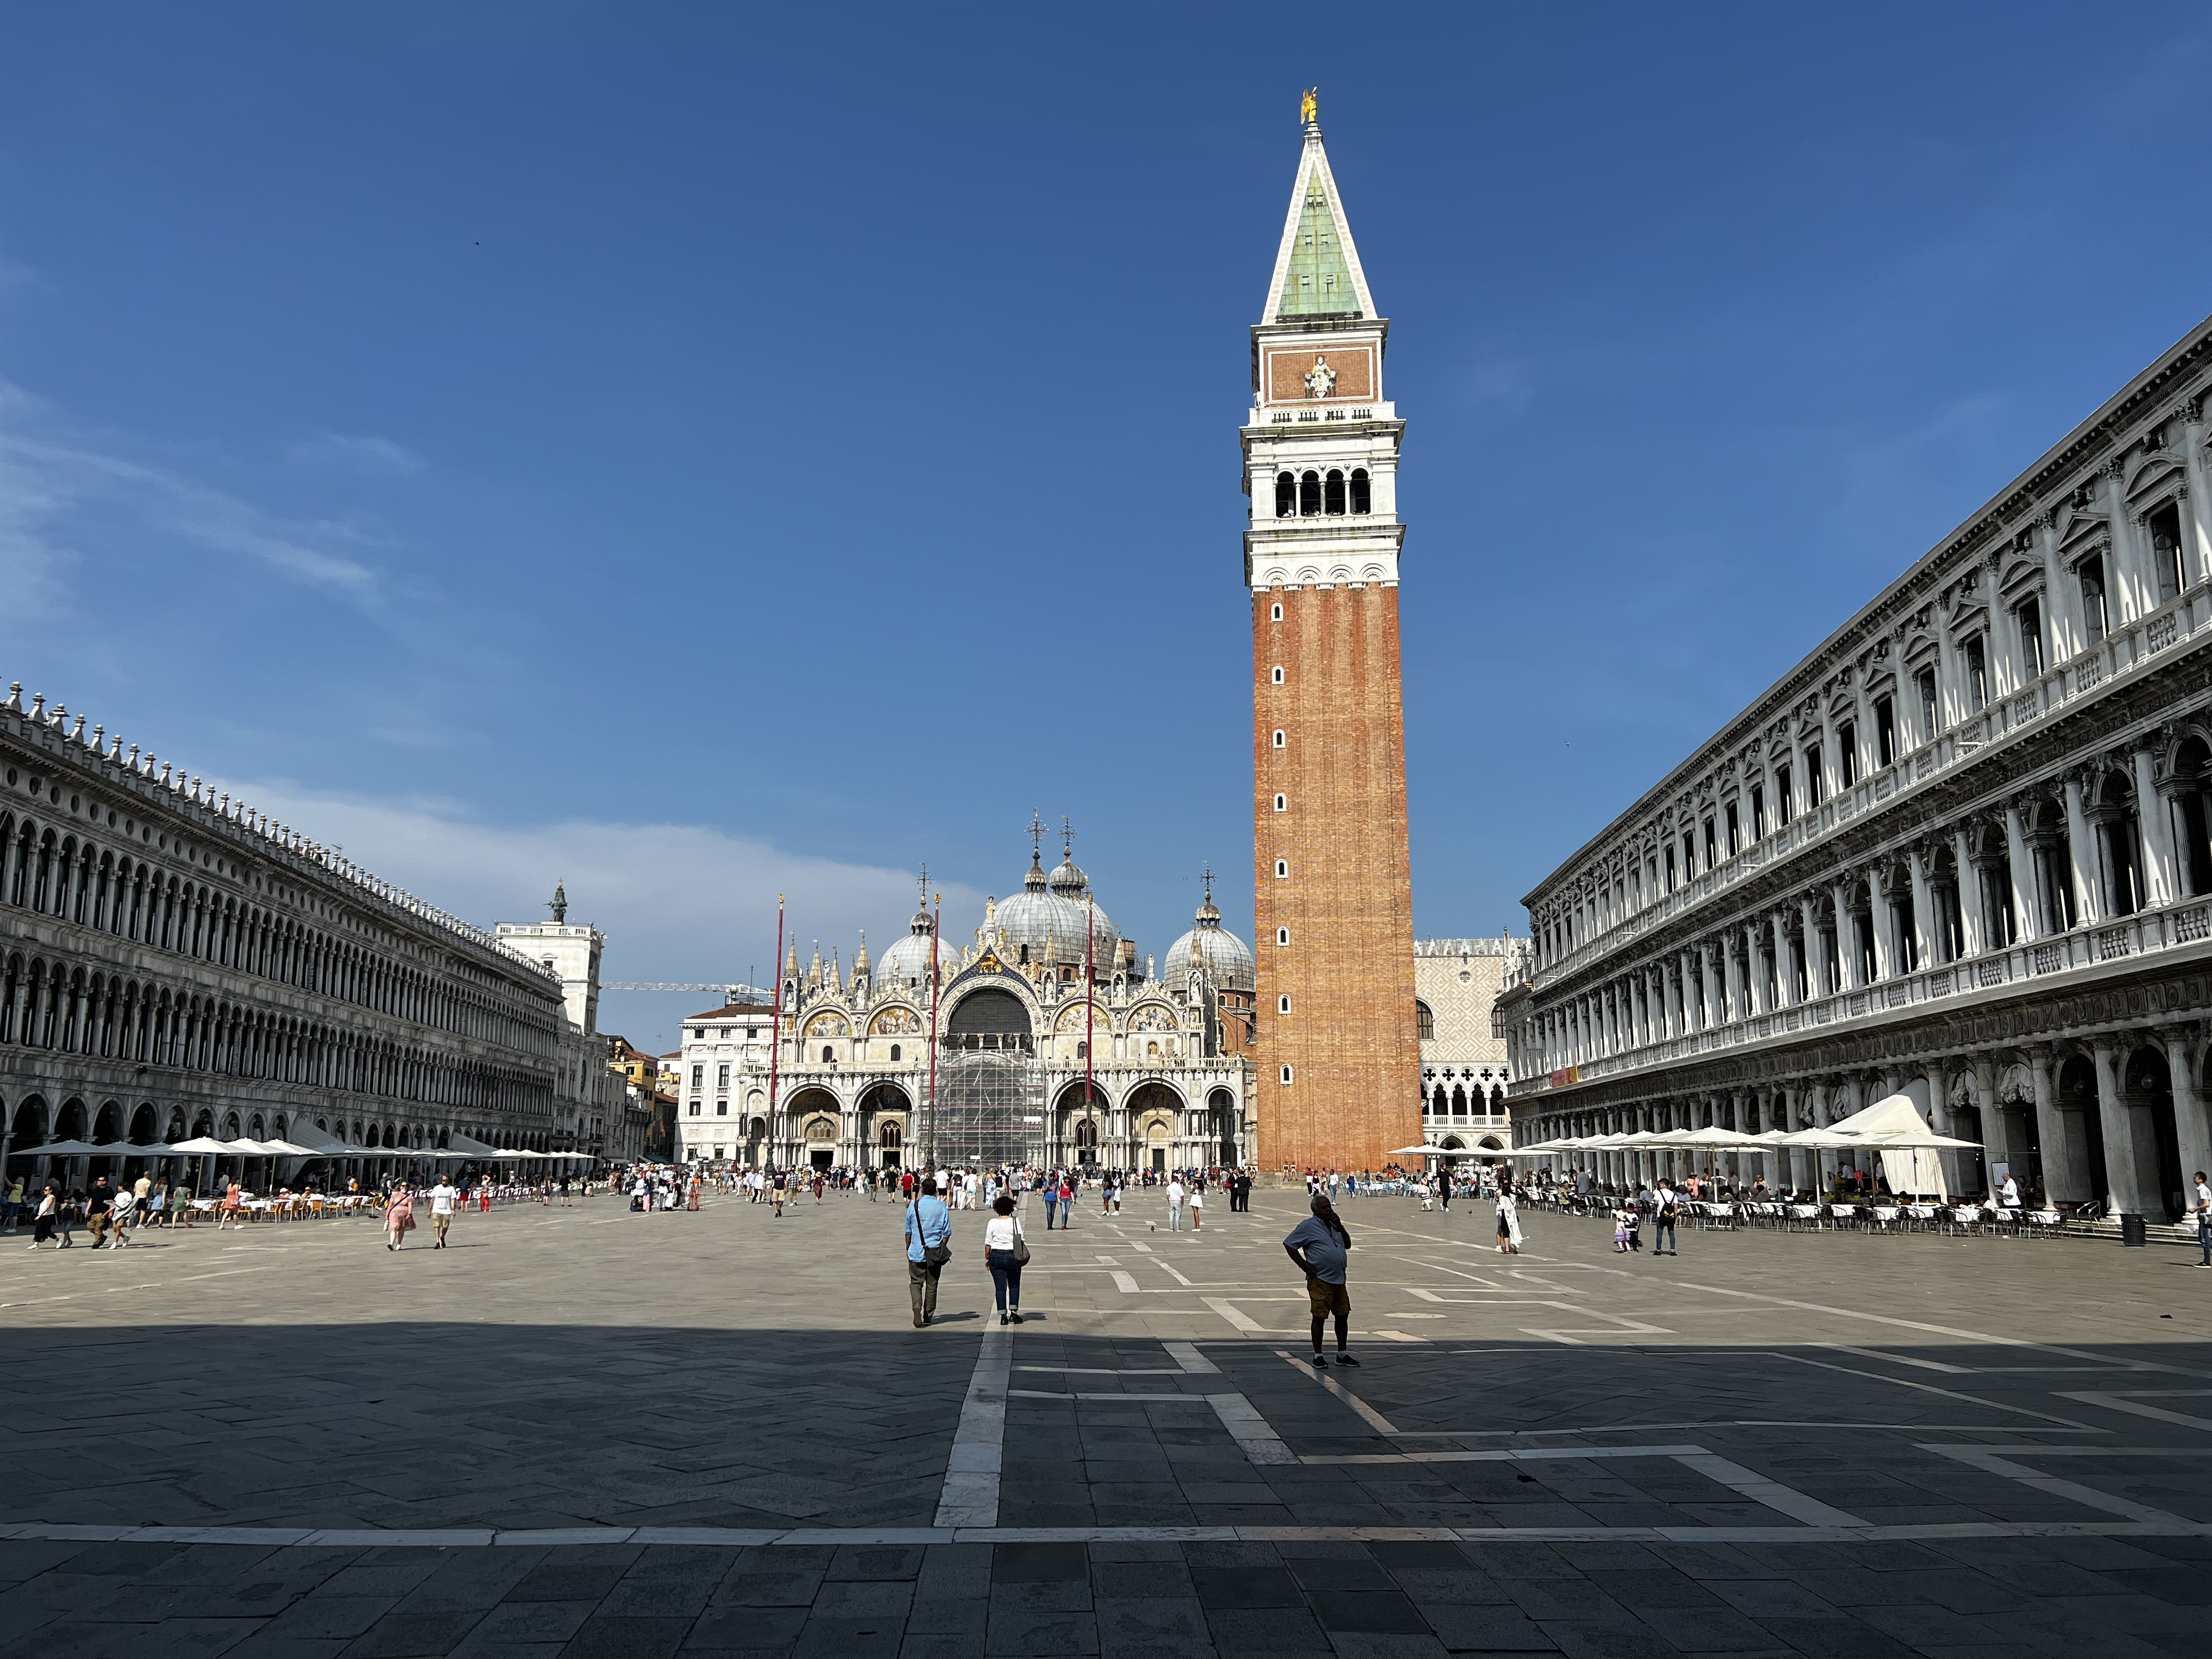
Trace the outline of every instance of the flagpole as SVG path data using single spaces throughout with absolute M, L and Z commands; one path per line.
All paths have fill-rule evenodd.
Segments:
M 1095 1034 L 1095 975 L 1093 943 L 1095 937 L 1095 900 L 1086 893 L 1086 932 L 1085 979 L 1086 1003 L 1085 1081 L 1085 1123 L 1093 1123 L 1093 1074 Z
M 771 1025 L 771 1074 L 769 1121 L 764 1126 L 763 1141 L 771 1146 L 774 1127 L 780 1114 L 780 1104 L 777 1094 L 780 1054 L 781 978 L 784 955 L 785 921 L 785 896 L 779 892 L 778 934 L 775 962 L 779 984 L 774 994 Z
M 928 1170 L 933 1173 L 937 1164 L 934 1142 L 938 1126 L 935 1087 L 938 1053 L 938 1030 L 939 966 L 939 932 L 941 926 L 941 894 L 931 896 L 934 905 L 932 924 L 931 983 L 931 1015 L 928 1037 L 929 1056 L 927 1103 L 924 1152 Z

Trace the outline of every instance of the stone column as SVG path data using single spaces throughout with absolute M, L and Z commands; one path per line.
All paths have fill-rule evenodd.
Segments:
M 2155 583 L 2147 568 L 2127 508 L 2124 489 L 2125 458 L 2118 456 L 2104 464 L 2103 511 L 2107 520 L 2112 545 L 2107 575 L 2108 593 L 2116 592 L 2123 599 L 2119 615 L 2110 618 L 2116 626 L 2135 621 L 2156 607 Z
M 2156 1202 L 2139 1175 L 2134 1119 L 2137 1112 L 2123 1099 L 2118 1068 L 2118 1053 L 2111 1039 L 2097 1038 L 2091 1043 L 2099 1093 L 2098 1108 L 2110 1194 L 2117 1212 L 2163 1218 L 2163 1204 Z
M 2175 877 L 2177 854 L 2170 804 L 2157 788 L 2154 751 L 2147 746 L 2135 749 L 2131 755 L 2148 902 L 2155 907 L 2171 902 L 2180 889 Z
M 2036 913 L 2033 859 L 2026 842 L 2021 806 L 2017 799 L 2004 804 L 2008 856 L 2008 875 L 2020 943 L 2032 943 L 2042 932 Z
M 2082 786 L 2079 773 L 2069 773 L 2063 782 L 2071 879 L 2079 921 L 2086 925 L 2101 921 L 2105 914 L 2100 900 L 2100 889 L 2094 878 L 2097 863 L 2095 844 L 2084 813 Z
M 1877 866 L 1869 872 L 1871 909 L 1870 921 L 1875 961 L 1875 981 L 1886 981 L 1894 977 L 1893 950 L 1894 912 L 1887 890 L 1893 877 L 1891 870 Z
M 1961 955 L 1967 957 L 1978 957 L 1989 949 L 1997 930 L 1990 926 L 1984 907 L 1984 885 L 1981 872 L 1970 856 L 1968 836 L 1964 827 L 1953 830 L 1952 842 L 1956 877 L 1959 885 L 1963 936 Z
M 1851 881 L 1847 875 L 1832 881 L 1831 889 L 1836 919 L 1836 968 L 1838 991 L 1858 989 L 1860 963 L 1853 932 L 1853 916 L 1847 902 Z
M 2038 515 L 2034 534 L 2045 572 L 2045 618 L 2050 666 L 2069 660 L 2082 651 L 2087 641 L 2079 586 L 2061 560 L 2055 528 L 2055 513 L 2047 507 Z
M 2010 1130 L 2003 1109 L 1996 1099 L 1996 1071 L 1993 1058 L 1985 1053 L 1972 1057 L 1971 1068 L 1981 1114 L 1985 1172 L 1996 1163 L 2011 1164 Z
M 1711 945 L 1701 943 L 1697 948 L 1700 968 L 1700 990 L 1705 1000 L 1705 1026 L 1709 1030 L 1726 1022 L 1727 1012 L 1721 981 L 1721 971 L 1713 965 Z
M 1679 995 L 1680 1002 L 1683 1034 L 1687 1035 L 1693 1028 L 1690 994 L 1694 985 L 1702 986 L 1701 969 L 1692 949 L 1685 946 L 1680 952 Z
M 1948 730 L 1962 717 L 1968 702 L 1956 651 L 1947 626 L 1942 624 L 1939 615 L 1937 625 L 1938 664 L 1936 696 L 1939 729 Z
M 1913 939 L 1916 969 L 1922 972 L 1936 965 L 1934 907 L 1927 871 L 1927 857 L 1923 848 L 1917 844 L 1907 850 L 1909 882 L 1913 909 Z
M 2168 1061 L 2184 1192 L 2189 1202 L 2194 1202 L 2193 1181 L 2197 1170 L 2212 1171 L 2212 1123 L 2209 1123 L 2205 1104 L 2196 1086 L 2197 1072 L 2191 1039 L 2199 1034 L 2187 1027 L 2172 1027 L 2161 1031 L 2160 1035 Z
M 2212 577 L 2212 484 L 2208 484 L 2203 459 L 2204 425 L 2201 411 L 2193 402 L 2176 410 L 2183 423 L 2186 495 L 2183 526 L 2184 551 L 2183 574 L 2185 584 L 2192 586 Z M 2184 1170 L 2185 1176 L 2193 1175 L 2193 1170 Z

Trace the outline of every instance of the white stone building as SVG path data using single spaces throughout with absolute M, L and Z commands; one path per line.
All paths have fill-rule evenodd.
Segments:
M 1504 988 L 1523 975 L 1528 940 L 1500 937 L 1416 939 L 1414 971 L 1424 1092 L 1424 1141 L 1447 1149 L 1504 1151 L 1512 1144 L 1507 1087 L 1510 1075 L 1505 1040 L 1495 1024 L 1496 1002 Z
M 1253 1146 L 1251 1045 L 1255 971 L 1250 947 L 1224 927 L 1209 893 L 1156 978 L 1115 929 L 1071 857 L 1048 875 L 1035 855 L 1019 894 L 990 901 L 969 945 L 936 942 L 926 908 L 875 963 L 863 941 L 849 974 L 819 955 L 802 971 L 794 943 L 783 969 L 771 1099 L 768 1011 L 725 1008 L 686 1021 L 679 1124 L 690 1155 L 750 1165 L 902 1167 L 927 1151 L 950 1162 L 1027 1162 L 1168 1170 L 1249 1162 Z M 1086 954 L 1094 994 L 1085 998 Z
M 744 1163 L 749 1139 L 748 1124 L 766 1119 L 775 1010 L 770 1004 L 732 1003 L 686 1020 L 672 1070 L 680 1102 L 675 1157 L 678 1162 Z
M 1516 1118 L 1528 1140 L 1715 1125 L 1752 1133 L 1825 1126 L 1893 1092 L 1911 1096 L 1938 1130 L 1984 1144 L 1986 1155 L 1945 1153 L 1951 1188 L 1975 1192 L 2003 1164 L 2054 1201 L 2162 1219 L 2178 1212 L 2190 1174 L 2212 1164 L 2205 1095 L 2212 990 L 2212 466 L 2207 454 L 2212 322 L 2193 330 L 1881 592 L 1528 895 L 1537 956 L 1532 980 L 1504 998 Z M 1802 1191 L 1834 1170 L 1834 1153 L 1742 1154 L 1738 1170 Z M 1599 1153 L 1607 1177 L 1649 1177 L 1668 1153 Z
M 195 1137 L 344 1145 L 349 1150 L 273 1173 L 325 1180 L 405 1170 L 459 1134 L 496 1146 L 550 1151 L 589 1146 L 599 1064 L 591 1064 L 590 1029 L 568 1018 L 574 990 L 535 952 L 518 956 L 507 937 L 471 926 L 361 868 L 336 852 L 104 733 L 15 690 L 0 708 L 0 1152 L 15 1174 L 82 1181 L 94 1174 L 135 1175 L 158 1146 Z M 35 1147 L 63 1140 L 116 1146 L 112 1155 L 50 1160 Z M 270 1179 L 269 1159 L 246 1159 L 249 1182 Z M 587 969 L 586 1017 L 597 984 Z

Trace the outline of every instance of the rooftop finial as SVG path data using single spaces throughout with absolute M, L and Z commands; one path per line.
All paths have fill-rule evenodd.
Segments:
M 1072 845 L 1077 833 L 1073 830 L 1071 820 L 1064 814 L 1062 823 L 1064 846 L 1064 857 L 1072 863 Z
M 1202 878 L 1205 903 L 1211 904 L 1211 877 L 1210 860 L 1203 865 Z
M 565 925 L 568 905 L 563 882 L 556 878 L 556 886 L 552 898 L 548 904 L 555 925 Z
M 1311 87 L 1303 91 L 1300 106 L 1300 120 L 1303 126 L 1310 127 L 1317 125 L 1317 87 Z
M 1030 828 L 1033 846 L 1033 866 L 1041 866 L 1041 852 L 1042 838 L 1045 830 L 1039 812 L 1033 809 L 1032 822 Z

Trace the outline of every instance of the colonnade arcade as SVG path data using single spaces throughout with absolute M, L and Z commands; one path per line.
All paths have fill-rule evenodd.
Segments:
M 1941 1153 L 1948 1191 L 1977 1195 L 1987 1189 L 1999 1165 L 2020 1180 L 2024 1192 L 2071 1207 L 2109 1194 L 2118 1210 L 2175 1219 L 2186 1210 L 2189 1175 L 2212 1164 L 2205 1103 L 2212 1097 L 2204 1026 L 2190 1021 L 2089 1034 L 2075 1040 L 1969 1052 L 1927 1061 L 1792 1077 L 1747 1086 L 1705 1089 L 1622 1105 L 1555 1114 L 1545 1117 L 1545 1139 L 1717 1127 L 1747 1134 L 1825 1127 L 1893 1094 L 1909 1093 L 1938 1133 L 1980 1144 L 1983 1151 Z M 1839 1173 L 1866 1167 L 1870 1155 L 1850 1151 L 1778 1148 L 1761 1152 L 1631 1151 L 1560 1154 L 1554 1162 L 1586 1163 L 1602 1181 L 1631 1185 L 1716 1167 L 1746 1188 L 1762 1178 L 1773 1193 L 1824 1191 Z
M 43 1093 L 33 1092 L 0 1104 L 0 1159 L 5 1159 L 10 1180 L 21 1176 L 33 1191 L 51 1179 L 65 1192 L 104 1175 L 112 1181 L 164 1174 L 195 1192 L 232 1176 L 256 1192 L 283 1183 L 331 1188 L 356 1178 L 367 1182 L 386 1177 L 459 1169 L 451 1162 L 431 1164 L 422 1155 L 447 1151 L 455 1133 L 498 1147 L 552 1152 L 556 1137 L 543 1132 L 518 1135 L 489 1121 L 460 1126 L 370 1116 L 348 1119 L 311 1109 L 247 1105 L 225 1109 L 64 1096 L 53 1105 Z M 161 1148 L 191 1139 L 285 1140 L 310 1121 L 318 1132 L 359 1150 L 343 1157 L 309 1158 L 162 1155 Z M 116 1152 L 105 1157 L 47 1157 L 38 1152 L 40 1146 L 65 1142 L 116 1143 Z

